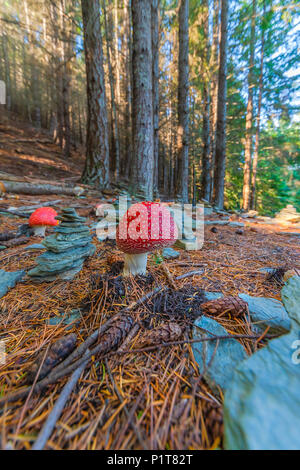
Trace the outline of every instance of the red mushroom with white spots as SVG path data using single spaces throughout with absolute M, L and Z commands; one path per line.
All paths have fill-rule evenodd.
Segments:
M 56 226 L 59 222 L 55 218 L 58 214 L 53 208 L 49 207 L 42 207 L 35 210 L 31 215 L 29 219 L 29 226 L 33 228 L 35 236 L 45 237 L 45 233 L 46 227 L 51 226 Z
M 124 252 L 124 267 L 123 274 L 124 276 L 141 274 L 142 275 L 146 273 L 148 253 L 164 247 L 168 247 L 174 244 L 178 236 L 178 232 L 176 224 L 171 214 L 167 208 L 156 202 L 142 202 L 133 205 L 130 207 L 120 222 L 116 232 L 116 239 L 118 248 Z

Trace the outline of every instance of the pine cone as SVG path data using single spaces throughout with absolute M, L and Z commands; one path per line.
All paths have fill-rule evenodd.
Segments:
M 202 313 L 212 315 L 219 315 L 223 313 L 230 314 L 235 317 L 241 316 L 243 313 L 247 312 L 247 308 L 248 304 L 243 300 L 239 297 L 228 296 L 206 302 L 201 305 Z
M 77 340 L 77 336 L 74 332 L 61 338 L 56 341 L 50 346 L 46 357 L 41 368 L 39 376 L 39 380 L 45 377 L 55 366 L 69 355 L 74 349 L 76 345 Z M 37 357 L 34 363 L 31 367 L 27 375 L 26 381 L 31 384 L 34 380 L 42 362 L 46 351 L 42 351 Z
M 179 339 L 183 332 L 183 328 L 174 322 L 167 322 L 160 324 L 160 326 L 152 330 L 148 331 L 144 334 L 139 342 L 137 347 L 139 348 L 148 346 L 152 346 L 158 344 L 176 341 Z
M 110 351 L 117 349 L 117 348 L 125 338 L 131 329 L 133 325 L 133 318 L 128 315 L 124 315 L 114 322 L 110 328 L 100 337 L 100 341 L 97 350 L 97 354 L 105 354 Z

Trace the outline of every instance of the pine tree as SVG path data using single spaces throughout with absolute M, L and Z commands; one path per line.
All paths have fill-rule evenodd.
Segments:
M 151 35 L 151 6 L 152 0 L 132 0 L 133 45 L 133 55 L 132 59 L 133 75 L 132 115 L 133 129 L 133 164 L 131 183 L 133 191 L 137 193 L 142 197 L 146 199 L 151 200 L 153 196 L 153 171 L 154 167 L 153 154 L 153 113 L 152 90 L 152 58 Z
M 184 203 L 188 203 L 189 187 L 189 0 L 181 0 L 179 8 L 179 47 L 178 70 L 178 127 L 177 136 L 178 156 L 177 179 L 177 197 Z
M 222 209 L 224 204 L 224 191 L 225 177 L 226 155 L 226 107 L 227 85 L 227 46 L 228 24 L 228 0 L 221 0 L 221 26 L 220 49 L 220 57 L 218 77 L 218 90 L 217 113 L 216 134 L 215 157 L 214 186 L 214 194 L 213 201 L 216 206 Z
M 86 146 L 86 161 L 82 179 L 83 183 L 93 184 L 101 188 L 105 188 L 109 182 L 109 157 L 108 134 L 108 125 L 106 103 L 106 97 L 104 80 L 103 59 L 101 34 L 100 25 L 100 9 L 99 0 L 82 0 L 82 10 L 84 37 L 85 56 L 86 62 L 88 116 Z

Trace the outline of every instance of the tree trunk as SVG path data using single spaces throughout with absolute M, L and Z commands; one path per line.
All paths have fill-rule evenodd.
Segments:
M 67 159 L 70 155 L 71 139 L 70 112 L 70 62 L 72 53 L 70 39 L 70 33 L 68 29 L 67 23 L 65 19 L 65 14 L 70 14 L 69 9 L 69 5 L 68 0 L 60 0 L 61 18 L 61 28 L 62 42 L 61 46 L 62 52 L 62 103 L 63 125 L 62 148 L 65 156 Z
M 253 164 L 251 184 L 251 209 L 255 209 L 256 184 L 256 180 L 258 159 L 259 146 L 260 132 L 261 105 L 262 105 L 263 81 L 264 63 L 264 50 L 265 36 L 264 32 L 266 32 L 262 26 L 261 43 L 261 53 L 260 66 L 259 87 L 258 106 L 256 124 L 256 132 L 254 153 L 253 160 Z M 264 16 L 265 14 L 265 1 L 264 3 Z
M 211 175 L 210 145 L 209 120 L 209 113 L 210 109 L 209 100 L 209 83 L 207 71 L 208 65 L 209 54 L 208 50 L 209 46 L 209 7 L 208 0 L 203 0 L 203 6 L 204 10 L 203 15 L 203 28 L 205 45 L 202 63 L 203 85 L 203 141 L 202 164 L 202 173 L 201 196 L 206 200 L 210 201 Z
M 107 53 L 107 60 L 108 66 L 110 87 L 111 99 L 112 126 L 112 136 L 113 140 L 112 145 L 114 152 L 113 158 L 111 162 L 111 168 L 114 173 L 114 177 L 115 181 L 118 181 L 119 175 L 120 151 L 119 146 L 119 135 L 118 126 L 116 105 L 115 96 L 114 81 L 112 68 L 111 61 L 111 51 L 110 40 L 108 32 L 108 28 L 106 8 L 105 4 L 106 0 L 103 0 L 103 9 L 105 30 Z
M 219 20 L 220 12 L 220 0 L 214 0 L 213 10 L 213 32 L 212 45 L 210 57 L 211 85 L 210 115 L 210 160 L 211 166 L 210 185 L 211 183 L 209 200 L 211 200 L 213 193 L 214 172 L 215 160 L 216 127 L 217 117 L 217 109 L 218 87 L 218 77 L 219 55 L 219 48 L 220 24 Z
M 157 197 L 159 196 L 158 191 L 158 180 L 159 148 L 159 0 L 152 0 L 152 14 L 151 18 L 152 24 L 151 30 L 152 42 L 152 88 L 153 110 L 154 149 L 154 175 L 153 188 L 154 196 Z
M 49 184 L 35 184 L 23 182 L 9 181 L 5 180 L 1 180 L 1 182 L 4 186 L 6 192 L 11 193 L 19 194 L 40 195 L 54 195 L 59 194 L 66 195 L 77 196 L 81 195 L 85 190 L 79 186 L 73 187 L 61 186 L 57 186 Z
M 40 108 L 39 85 L 37 64 L 35 58 L 35 46 L 36 40 L 31 23 L 29 13 L 29 9 L 27 0 L 24 0 L 24 5 L 25 19 L 26 29 L 28 37 L 29 50 L 31 59 L 31 90 L 33 105 L 33 123 L 37 128 L 41 128 L 41 113 Z
M 102 44 L 100 22 L 100 9 L 99 0 L 82 0 L 82 13 L 83 19 L 84 41 L 87 81 L 87 100 L 88 106 L 87 127 L 86 150 L 86 162 L 82 177 L 83 183 L 92 184 L 104 189 L 109 183 L 109 156 L 108 133 L 108 127 L 103 62 Z
M 227 49 L 228 19 L 228 0 L 222 0 L 221 5 L 221 27 L 220 50 L 220 55 L 218 79 L 218 93 L 217 112 L 216 135 L 215 161 L 214 182 L 214 195 L 213 199 L 216 206 L 222 209 L 224 205 L 224 190 L 225 178 L 226 156 L 226 107 L 227 85 Z
M 249 60 L 248 83 L 248 98 L 246 120 L 245 152 L 244 176 L 243 187 L 243 209 L 247 211 L 250 207 L 250 193 L 251 171 L 252 146 L 253 108 L 253 90 L 254 82 L 253 84 L 254 69 L 255 39 L 256 6 L 256 0 L 252 0 L 251 34 L 250 39 L 250 56 Z
M 131 14 L 130 1 L 126 0 L 124 2 L 124 23 L 126 41 L 125 54 L 125 67 L 126 71 L 125 82 L 125 97 L 126 101 L 125 114 L 126 125 L 125 146 L 125 157 L 123 161 L 124 168 L 123 169 L 124 174 L 128 179 L 130 176 L 131 163 L 132 155 L 132 107 L 131 109 L 132 101 L 132 49 L 131 26 Z
M 133 43 L 133 55 L 132 59 L 133 73 L 133 94 L 132 111 L 133 133 L 133 167 L 131 183 L 134 190 L 142 197 L 151 200 L 153 196 L 153 116 L 152 93 L 152 61 L 151 38 L 151 4 L 152 0 L 132 0 Z
M 4 61 L 5 78 L 6 92 L 6 108 L 9 112 L 11 109 L 11 90 L 10 71 L 10 67 L 8 51 L 8 44 L 9 44 L 7 35 L 4 32 L 2 35 L 2 50 Z
M 179 8 L 179 49 L 178 72 L 178 127 L 177 134 L 178 156 L 177 179 L 177 196 L 179 200 L 184 203 L 188 203 L 189 171 L 189 0 L 181 0 Z

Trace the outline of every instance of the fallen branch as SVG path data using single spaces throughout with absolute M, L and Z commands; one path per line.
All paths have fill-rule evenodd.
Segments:
M 4 397 L 0 399 L 0 405 L 6 402 L 14 401 L 25 397 L 30 390 L 34 391 L 35 393 L 39 392 L 49 385 L 54 383 L 63 377 L 71 373 L 88 360 L 93 356 L 100 353 L 102 348 L 102 344 L 100 344 L 91 350 L 89 350 L 85 357 L 78 360 L 65 369 L 54 372 L 57 368 L 55 368 L 51 374 L 36 384 L 35 388 L 31 387 L 27 387 L 12 394 Z M 225 335 L 223 336 L 214 336 L 192 340 L 173 341 L 143 348 L 123 351 L 105 352 L 102 359 L 108 358 L 110 354 L 122 355 L 135 353 L 146 352 L 157 349 L 161 347 L 167 347 L 175 345 L 190 344 L 199 342 L 233 339 L 240 339 L 244 338 L 256 340 L 260 337 L 257 335 Z M 277 335 L 264 336 L 269 338 L 273 338 Z
M 42 450 L 45 446 L 60 416 L 68 399 L 72 392 L 75 386 L 86 366 L 88 362 L 87 358 L 73 373 L 71 377 L 67 383 L 64 387 L 59 397 L 51 411 L 48 417 L 33 446 L 32 445 L 32 450 Z M 86 355 L 89 354 L 87 350 Z
M 15 208 L 16 207 L 12 207 L 6 208 L 8 207 L 2 208 L 0 205 L 0 210 L 3 211 L 5 210 L 6 211 L 13 214 L 16 212 L 20 212 L 20 209 L 24 212 L 32 213 L 33 212 L 38 208 L 42 206 L 45 207 L 51 206 L 55 206 L 59 203 L 63 201 L 60 199 L 61 200 L 56 200 L 44 202 L 41 202 L 33 205 L 27 206 L 22 206 Z
M 1 233 L 0 234 L 0 241 L 3 242 L 16 238 L 17 234 L 17 232 L 15 231 L 9 231 Z
M 122 316 L 135 308 L 158 293 L 167 289 L 167 287 L 161 285 L 123 309 L 111 318 L 103 325 L 94 332 L 76 349 L 68 357 L 52 370 L 52 372 L 42 380 L 37 383 L 34 388 L 34 392 L 38 393 L 49 385 L 54 383 L 61 378 L 71 373 L 85 362 L 86 359 L 82 357 L 90 346 L 98 340 L 100 336 L 108 330 L 112 324 Z M 0 404 L 17 400 L 25 397 L 32 388 L 30 387 L 26 387 L 10 395 L 0 398 Z M 89 352 L 87 359 L 90 359 L 93 355 L 98 354 L 101 350 L 101 343 Z M 194 275 L 199 274 L 199 271 L 191 271 L 174 279 L 177 280 L 193 276 Z
M 78 186 L 74 187 L 61 186 L 57 186 L 48 184 L 35 184 L 23 182 L 12 181 L 2 180 L 4 187 L 6 192 L 11 193 L 21 194 L 38 195 L 55 195 L 60 194 L 64 195 L 79 196 L 84 192 L 84 189 Z
M 74 363 L 68 366 L 65 365 L 65 361 L 61 362 L 58 366 L 53 369 L 49 375 L 31 387 L 27 387 L 20 390 L 9 396 L 1 398 L 0 402 L 12 401 L 23 398 L 29 391 L 34 389 L 35 392 L 39 392 L 49 385 L 56 382 L 61 378 L 71 373 L 83 364 L 88 359 L 97 354 L 106 355 L 111 349 L 116 349 L 131 329 L 133 322 L 132 318 L 127 315 L 127 316 L 119 320 L 119 321 L 115 319 L 115 324 L 106 335 L 104 335 L 100 344 L 99 344 L 90 351 L 87 347 L 84 352 L 88 351 L 88 354 L 83 356 Z
M 7 247 L 7 248 L 14 247 L 28 243 L 29 239 L 28 237 L 21 237 L 19 238 L 15 238 L 5 242 L 3 242 L 3 245 Z
M 242 335 L 233 335 L 215 336 L 203 338 L 192 340 L 183 340 L 179 341 L 163 342 L 159 344 L 138 349 L 134 349 L 122 351 L 116 351 L 115 355 L 116 354 L 125 354 L 145 352 L 151 351 L 157 349 L 161 347 L 167 347 L 175 345 L 190 344 L 200 342 L 211 341 L 231 339 L 245 339 L 258 340 L 261 336 L 253 335 L 246 335 L 240 334 Z M 276 335 L 269 335 L 264 337 L 271 338 L 277 337 Z

